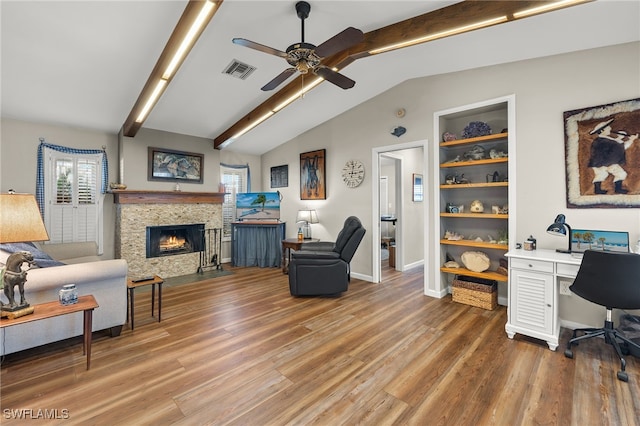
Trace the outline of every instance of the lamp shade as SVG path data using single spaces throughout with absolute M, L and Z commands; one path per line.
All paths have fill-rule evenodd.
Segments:
M 299 210 L 297 214 L 296 222 L 318 223 L 319 223 L 316 210 L 312 209 L 310 210 Z
M 571 227 L 566 223 L 565 219 L 565 215 L 560 214 L 556 216 L 554 222 L 547 229 L 547 233 L 557 236 L 568 236 L 568 250 L 557 249 L 556 252 L 567 253 L 571 253 Z
M 562 236 L 566 236 L 569 228 L 565 221 L 565 217 L 563 214 L 559 214 L 555 219 L 553 224 L 552 224 L 547 228 L 547 232 L 553 235 Z
M 31 194 L 8 194 L 4 193 L 0 195 L 0 243 L 7 243 L 37 241 L 41 241 L 50 240 L 43 222 L 35 197 Z

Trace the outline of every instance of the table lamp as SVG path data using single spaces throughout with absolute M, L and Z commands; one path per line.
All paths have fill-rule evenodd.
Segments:
M 303 233 L 304 239 L 311 239 L 311 232 L 310 223 L 319 223 L 317 215 L 316 210 L 312 209 L 307 209 L 305 210 L 299 210 L 297 214 L 296 222 L 304 222 Z
M 571 228 L 565 221 L 565 215 L 560 214 L 556 216 L 553 224 L 550 225 L 547 229 L 547 233 L 558 236 L 568 236 L 568 250 L 556 249 L 557 252 L 564 253 L 571 253 Z
M 9 243 L 28 242 L 49 240 L 35 197 L 31 194 L 3 193 L 0 197 L 0 243 Z M 3 279 L 4 293 L 10 301 L 8 305 L 0 301 L 2 311 L 15 312 L 28 308 L 33 312 L 24 298 L 24 286 L 27 274 L 21 268 L 23 263 L 33 264 L 33 255 L 27 251 L 17 251 L 7 258 Z M 16 285 L 20 291 L 20 301 L 16 303 L 14 291 Z

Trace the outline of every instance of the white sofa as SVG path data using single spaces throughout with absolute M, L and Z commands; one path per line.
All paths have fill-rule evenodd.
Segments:
M 31 305 L 57 300 L 59 291 L 64 284 L 75 283 L 79 296 L 91 294 L 96 298 L 99 307 L 94 310 L 92 327 L 93 331 L 109 329 L 113 337 L 119 335 L 126 320 L 127 298 L 126 291 L 127 262 L 122 259 L 95 261 L 95 249 L 91 250 L 92 246 L 81 243 L 74 246 L 56 248 L 59 256 L 76 256 L 63 259 L 68 264 L 28 270 L 25 292 L 26 301 Z M 83 313 L 76 313 L 48 319 L 4 328 L 0 329 L 0 354 L 4 355 L 76 336 L 83 335 Z M 9 254 L 0 248 L 0 262 L 4 264 Z M 54 253 L 53 246 L 48 250 L 46 245 L 42 245 L 43 251 Z M 85 263 L 72 263 L 79 260 Z

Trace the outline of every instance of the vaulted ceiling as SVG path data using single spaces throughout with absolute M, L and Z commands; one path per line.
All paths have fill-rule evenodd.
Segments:
M 188 1 L 66 1 L 28 2 L 2 0 L 1 5 L 1 96 L 3 117 L 117 133 L 125 121 Z M 601 0 L 357 60 L 340 71 L 357 82 L 353 89 L 344 90 L 325 82 L 235 141 L 224 149 L 259 155 L 408 79 L 549 55 L 640 40 L 640 2 Z M 207 138 L 212 141 L 276 94 L 259 89 L 288 66 L 283 59 L 233 44 L 231 38 L 241 37 L 283 50 L 300 39 L 300 22 L 294 10 L 295 1 L 267 1 L 225 0 L 146 121 L 144 127 Z M 454 1 L 318 1 L 311 1 L 311 14 L 305 22 L 306 41 L 317 45 L 349 26 L 361 29 L 364 33 L 458 3 Z M 221 72 L 234 59 L 257 67 L 245 81 Z M 625 66 L 619 57 L 611 66 Z

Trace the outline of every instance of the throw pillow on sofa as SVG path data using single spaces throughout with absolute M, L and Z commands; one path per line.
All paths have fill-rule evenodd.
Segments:
M 0 244 L 0 263 L 6 264 L 6 261 L 10 254 L 20 251 L 28 251 L 33 255 L 36 265 L 41 268 L 64 265 L 65 263 L 55 260 L 47 254 L 39 249 L 32 243 L 6 243 L 4 244 Z

